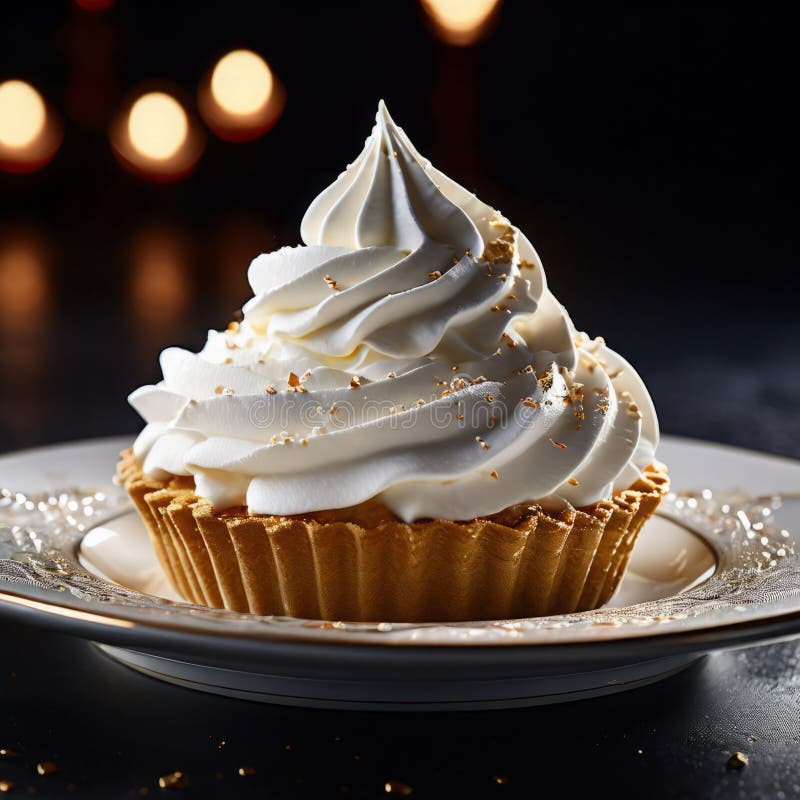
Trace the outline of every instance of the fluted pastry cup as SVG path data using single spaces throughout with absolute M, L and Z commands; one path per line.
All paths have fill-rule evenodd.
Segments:
M 584 507 L 549 510 L 536 503 L 519 504 L 487 517 L 463 521 L 432 519 L 405 524 L 374 499 L 353 507 L 292 516 L 251 515 L 242 507 L 218 511 L 196 494 L 191 476 L 157 480 L 145 477 L 131 451 L 122 452 L 117 474 L 144 521 L 160 563 L 174 589 L 189 602 L 241 612 L 328 620 L 420 622 L 516 618 L 567 613 L 600 607 L 610 599 L 619 584 L 642 526 L 653 515 L 670 485 L 666 467 L 657 463 L 647 467 L 632 485 L 610 498 Z

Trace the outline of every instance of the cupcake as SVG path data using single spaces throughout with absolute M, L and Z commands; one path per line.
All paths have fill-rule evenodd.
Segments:
M 526 617 L 596 608 L 609 600 L 619 584 L 639 532 L 669 487 L 666 468 L 654 459 L 659 427 L 649 394 L 634 369 L 603 342 L 580 333 L 547 287 L 542 263 L 530 242 L 508 219 L 433 167 L 415 148 L 380 103 L 374 128 L 358 158 L 312 202 L 301 223 L 302 245 L 257 256 L 248 269 L 254 296 L 224 332 L 212 331 L 199 354 L 171 347 L 161 354 L 162 382 L 135 390 L 128 399 L 148 424 L 118 465 L 118 474 L 149 531 L 157 555 L 176 592 L 191 602 L 242 612 L 349 621 L 447 621 Z

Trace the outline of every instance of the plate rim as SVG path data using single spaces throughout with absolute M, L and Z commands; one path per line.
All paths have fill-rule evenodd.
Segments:
M 466 641 L 461 638 L 435 642 L 379 636 L 348 641 L 311 635 L 303 636 L 293 631 L 291 636 L 283 635 L 279 626 L 270 629 L 232 630 L 193 627 L 179 620 L 164 618 L 131 619 L 125 615 L 106 613 L 96 603 L 80 605 L 78 598 L 71 604 L 67 593 L 62 603 L 48 591 L 0 580 L 0 613 L 5 616 L 19 616 L 56 630 L 68 628 L 78 634 L 106 642 L 124 640 L 126 647 L 150 647 L 163 635 L 177 635 L 202 647 L 223 641 L 256 650 L 280 646 L 337 648 L 339 652 L 348 648 L 396 651 L 397 647 L 421 652 L 427 650 L 440 651 L 443 646 L 461 651 L 478 650 L 530 651 L 534 647 L 537 653 L 576 651 L 588 648 L 595 652 L 603 647 L 624 649 L 621 644 L 648 646 L 658 641 L 663 649 L 683 644 L 693 650 L 738 646 L 742 643 L 788 637 L 800 632 L 800 608 L 783 612 L 779 610 L 754 618 L 738 621 L 734 619 L 696 628 L 660 632 L 656 625 L 635 633 L 629 630 L 597 639 L 585 638 L 580 640 L 520 641 L 510 637 L 502 641 Z M 86 446 L 107 446 L 128 440 L 126 436 L 111 436 L 56 443 L 0 454 L 0 464 L 8 458 L 44 454 L 55 449 Z M 665 440 L 679 444 L 706 445 L 779 461 L 797 470 L 800 463 L 794 459 L 694 438 L 666 436 Z M 109 605 L 109 608 L 124 609 L 123 605 Z M 88 627 L 92 633 L 80 633 Z
M 335 647 L 338 656 L 349 653 L 355 659 L 363 657 L 364 652 L 371 652 L 371 661 L 384 655 L 390 658 L 398 653 L 413 653 L 415 658 L 425 661 L 441 656 L 442 648 L 455 652 L 479 656 L 479 662 L 501 652 L 516 660 L 525 661 L 530 654 L 545 655 L 548 663 L 557 662 L 566 666 L 585 662 L 587 670 L 598 668 L 587 659 L 604 655 L 617 663 L 622 651 L 630 658 L 639 659 L 647 652 L 648 660 L 685 653 L 729 649 L 782 640 L 800 634 L 800 610 L 692 630 L 624 636 L 591 641 L 578 641 L 465 643 L 457 640 L 433 643 L 386 639 L 347 641 L 265 635 L 253 632 L 198 631 L 184 626 L 162 626 L 125 620 L 90 609 L 74 609 L 69 606 L 35 599 L 27 595 L 5 590 L 0 593 L 0 616 L 12 618 L 60 633 L 167 657 L 186 658 L 187 650 L 168 640 L 179 633 L 182 643 L 191 642 L 190 652 L 207 654 L 223 641 L 234 646 L 234 652 L 225 651 L 225 664 L 231 655 L 244 663 L 258 662 L 265 653 L 289 655 L 300 649 L 317 651 L 321 657 Z M 77 613 L 54 613 L 48 609 Z

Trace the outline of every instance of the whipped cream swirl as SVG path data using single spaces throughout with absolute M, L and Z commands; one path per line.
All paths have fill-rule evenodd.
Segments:
M 602 342 L 579 333 L 548 289 L 541 261 L 527 238 L 499 213 L 441 173 L 418 153 L 381 102 L 373 130 L 358 158 L 311 204 L 301 224 L 302 245 L 257 256 L 248 269 L 254 296 L 244 307 L 242 321 L 221 332 L 211 331 L 200 354 L 170 347 L 161 354 L 162 382 L 135 390 L 128 399 L 147 422 L 134 447 L 147 476 L 194 475 L 198 493 L 219 509 L 245 504 L 252 513 L 289 515 L 350 506 L 377 497 L 405 522 L 421 518 L 471 519 L 526 501 L 587 505 L 631 484 L 653 459 L 658 439 L 657 419 L 648 392 L 632 367 Z

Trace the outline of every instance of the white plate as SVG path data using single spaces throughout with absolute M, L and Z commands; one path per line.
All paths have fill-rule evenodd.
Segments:
M 800 529 L 800 501 L 790 500 L 774 515 L 770 503 L 732 502 L 725 512 L 720 494 L 739 491 L 749 495 L 795 494 L 800 486 L 800 463 L 703 442 L 666 438 L 658 455 L 668 464 L 676 490 L 712 489 L 696 498 L 668 498 L 664 511 L 672 517 L 652 520 L 639 538 L 627 577 L 609 606 L 596 612 L 538 619 L 438 625 L 336 624 L 238 614 L 207 609 L 178 601 L 166 584 L 138 518 L 127 511 L 122 496 L 108 484 L 118 453 L 129 439 L 108 439 L 39 449 L 0 457 L 0 484 L 27 496 L 0 501 L 0 611 L 97 641 L 115 658 L 153 676 L 198 689 L 263 701 L 316 706 L 418 709 L 513 706 L 567 700 L 629 688 L 669 675 L 714 649 L 771 640 L 800 632 L 800 569 L 780 528 Z M 99 497 L 80 491 L 52 494 L 70 487 L 102 487 Z M 88 573 L 76 566 L 77 550 Z M 2 528 L 4 518 L 18 526 Z

